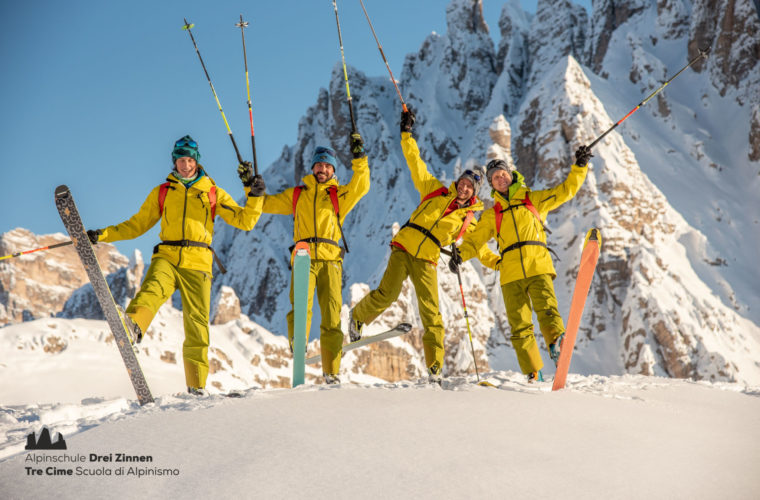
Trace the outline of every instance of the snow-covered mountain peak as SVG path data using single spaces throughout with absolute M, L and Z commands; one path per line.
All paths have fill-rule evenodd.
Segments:
M 469 34 L 478 33 L 489 34 L 489 29 L 483 16 L 483 5 L 482 0 L 451 0 L 446 8 L 447 32 L 451 35 L 457 35 L 461 32 Z
M 483 107 L 488 103 L 496 77 L 497 64 L 494 45 L 482 16 L 482 5 L 480 0 L 452 0 L 447 10 L 449 22 L 453 27 L 444 35 L 431 35 L 426 39 L 418 53 L 407 55 L 402 73 L 402 90 L 418 111 L 422 111 L 416 130 L 420 137 L 429 137 L 433 139 L 443 131 L 453 136 L 456 132 L 458 122 L 474 123 Z M 439 156 L 447 163 L 457 155 L 457 148 L 452 142 L 444 142 L 435 140 Z
M 571 55 L 577 59 L 582 59 L 588 22 L 588 15 L 584 9 L 568 0 L 539 0 L 530 28 L 529 45 L 530 75 L 528 83 L 533 84 L 541 79 L 543 74 L 550 69 L 565 56 Z

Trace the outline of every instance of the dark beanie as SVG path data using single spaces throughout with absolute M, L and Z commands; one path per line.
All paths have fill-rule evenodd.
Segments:
M 172 153 L 172 161 L 174 162 L 178 159 L 184 157 L 191 157 L 197 162 L 199 161 L 201 156 L 199 152 L 197 143 L 188 135 L 187 135 L 176 141 Z

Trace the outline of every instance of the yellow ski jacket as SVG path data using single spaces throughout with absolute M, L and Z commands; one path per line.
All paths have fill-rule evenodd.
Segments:
M 417 143 L 410 133 L 402 132 L 401 146 L 415 187 L 420 194 L 421 203 L 413 212 L 409 220 L 394 237 L 391 244 L 401 248 L 413 256 L 437 264 L 441 248 L 451 245 L 460 233 L 468 212 L 477 212 L 483 210 L 483 203 L 474 195 L 469 206 L 448 210 L 457 197 L 456 183 L 452 183 L 445 191 L 438 195 L 425 199 L 430 194 L 446 187 L 430 173 L 421 157 Z M 473 231 L 478 223 L 473 218 L 466 229 L 468 233 Z
M 161 185 L 155 187 L 150 193 L 137 213 L 122 223 L 105 228 L 98 241 L 110 242 L 133 239 L 143 234 L 161 220 L 161 230 L 159 234 L 161 241 L 174 241 L 185 240 L 211 246 L 214 228 L 209 197 L 209 192 L 216 183 L 198 166 L 202 176 L 187 187 L 172 173 L 166 178 L 169 185 L 164 202 L 162 215 L 159 208 L 159 195 Z M 248 195 L 245 207 L 240 207 L 226 191 L 217 186 L 215 215 L 220 217 L 231 226 L 248 231 L 254 227 L 260 216 L 264 197 L 251 197 L 249 188 L 244 189 Z M 173 246 L 158 244 L 152 258 L 164 258 L 178 267 L 202 271 L 211 274 L 213 254 L 209 248 L 194 246 Z
M 342 260 L 341 231 L 338 225 L 338 219 L 329 194 L 329 188 L 334 187 L 337 195 L 341 227 L 347 215 L 361 198 L 370 190 L 370 174 L 367 156 L 352 160 L 353 176 L 347 185 L 339 185 L 335 177 L 320 185 L 313 175 L 308 175 L 302 179 L 303 185 L 295 207 L 294 232 L 293 241 L 297 242 L 305 240 L 309 242 L 311 259 L 338 261 Z M 263 213 L 294 215 L 293 201 L 295 186 L 275 195 L 264 196 Z
M 553 279 L 557 276 L 549 250 L 546 246 L 546 234 L 543 224 L 549 211 L 553 210 L 574 197 L 585 180 L 587 168 L 573 165 L 567 178 L 559 185 L 551 189 L 532 191 L 525 185 L 523 176 L 517 172 L 512 173 L 517 177 L 506 196 L 496 191 L 492 192 L 496 205 L 494 209 L 484 211 L 477 227 L 471 234 L 466 235 L 460 249 L 461 259 L 465 261 L 477 255 L 482 246 L 492 238 L 496 239 L 501 256 L 493 254 L 486 265 L 500 271 L 500 281 L 502 285 L 521 279 L 549 273 Z M 499 205 L 502 219 L 498 235 L 496 225 L 496 209 Z M 540 216 L 540 222 L 525 203 L 526 197 L 535 208 Z

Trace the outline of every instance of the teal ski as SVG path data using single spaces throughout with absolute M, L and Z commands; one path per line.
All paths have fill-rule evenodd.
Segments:
M 292 266 L 293 272 L 293 297 L 294 319 L 293 358 L 293 370 L 292 387 L 304 384 L 305 374 L 305 359 L 307 328 L 307 308 L 310 268 L 310 256 L 308 244 L 304 242 L 299 242 L 294 249 Z

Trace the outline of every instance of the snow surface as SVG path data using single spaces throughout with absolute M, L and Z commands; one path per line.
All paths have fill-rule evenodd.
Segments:
M 485 375 L 497 388 L 479 387 L 473 378 L 446 378 L 442 388 L 420 381 L 332 386 L 303 385 L 296 389 L 248 390 L 238 399 L 215 396 L 197 399 L 185 394 L 166 394 L 142 408 L 132 399 L 88 398 L 73 404 L 29 404 L 0 407 L 0 491 L 5 498 L 67 498 L 119 498 L 213 497 L 218 498 L 533 498 L 759 498 L 760 388 L 627 375 L 621 377 L 569 376 L 569 389 L 552 393 L 548 382 L 528 385 L 521 374 L 494 371 Z M 66 438 L 67 451 L 23 451 L 27 434 L 40 431 L 43 425 Z M 151 455 L 153 463 L 89 462 L 90 454 L 105 455 Z M 171 468 L 177 475 L 114 475 L 132 468 L 145 474 Z M 52 463 L 50 457 L 84 455 L 84 463 Z M 75 470 L 72 477 L 47 475 L 48 467 Z M 42 476 L 28 475 L 26 467 L 43 470 Z M 99 476 L 76 475 L 77 467 Z

